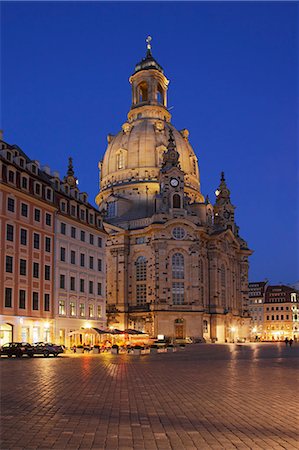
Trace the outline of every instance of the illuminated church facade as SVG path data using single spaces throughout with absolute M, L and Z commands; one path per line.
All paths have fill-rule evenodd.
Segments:
M 189 133 L 187 129 L 179 131 L 171 124 L 171 115 L 167 108 L 167 91 L 169 82 L 162 68 L 152 56 L 151 45 L 148 39 L 146 57 L 137 65 L 130 79 L 132 90 L 132 105 L 121 131 L 115 135 L 108 135 L 108 146 L 100 165 L 100 191 L 96 198 L 99 208 L 105 215 L 105 228 L 109 235 L 107 246 L 107 315 L 108 325 L 119 329 L 133 328 L 146 332 L 152 337 L 160 335 L 178 339 L 193 338 L 223 342 L 248 336 L 248 319 L 243 315 L 242 307 L 248 297 L 248 258 L 252 252 L 239 234 L 234 215 L 235 208 L 231 203 L 229 190 L 222 172 L 214 206 L 202 195 L 197 157 L 189 142 Z

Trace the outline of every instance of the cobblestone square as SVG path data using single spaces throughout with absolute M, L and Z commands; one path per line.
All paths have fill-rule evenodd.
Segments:
M 246 344 L 210 345 L 196 344 L 174 353 L 138 356 L 101 354 L 66 355 L 56 358 L 35 357 L 31 359 L 1 358 L 1 450 L 36 449 L 108 449 L 135 450 L 174 449 L 298 449 L 298 366 L 299 344 L 290 348 L 280 344 Z

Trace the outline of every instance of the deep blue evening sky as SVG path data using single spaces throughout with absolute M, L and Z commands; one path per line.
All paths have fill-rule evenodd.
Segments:
M 98 163 L 105 151 L 107 134 L 118 132 L 130 107 L 131 93 L 128 79 L 136 64 L 145 54 L 145 36 L 153 35 L 153 54 L 163 68 L 170 81 L 168 104 L 172 106 L 173 122 L 178 129 L 189 128 L 191 145 L 199 158 L 202 192 L 213 198 L 221 170 L 225 171 L 233 202 L 237 206 L 236 217 L 241 233 L 255 252 L 251 259 L 250 280 L 267 278 L 272 282 L 292 283 L 298 280 L 298 154 L 298 84 L 298 4 L 282 2 L 182 3 L 56 3 L 2 3 L 2 125 L 5 141 L 19 145 L 32 159 L 36 159 L 65 175 L 68 155 L 72 155 L 81 190 L 86 190 L 92 203 L 98 189 Z

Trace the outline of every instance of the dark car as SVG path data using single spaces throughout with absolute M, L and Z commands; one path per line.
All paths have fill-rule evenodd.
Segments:
M 34 353 L 33 347 L 29 343 L 21 342 L 11 342 L 13 343 L 9 343 L 3 344 L 0 350 L 0 355 L 7 355 L 9 358 L 13 356 L 17 357 L 21 357 L 25 355 L 29 357 L 33 357 Z
M 50 343 L 39 342 L 34 344 L 33 345 L 34 354 L 43 354 L 44 357 L 48 357 L 52 355 L 57 358 L 58 354 L 65 352 L 64 351 L 62 346 Z

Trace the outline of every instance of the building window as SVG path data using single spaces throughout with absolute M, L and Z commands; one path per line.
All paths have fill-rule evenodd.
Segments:
M 89 281 L 89 294 L 93 294 L 93 281 Z
M 6 237 L 7 241 L 12 241 L 13 243 L 14 237 L 14 229 L 13 225 L 7 224 L 6 229 Z
M 23 203 L 21 203 L 21 215 L 24 217 L 28 217 L 28 205 Z
M 181 198 L 179 194 L 174 194 L 173 197 L 173 208 L 179 208 L 177 209 L 181 208 Z
M 97 283 L 97 295 L 102 295 L 102 283 Z
M 22 177 L 22 188 L 27 190 L 28 186 L 28 181 L 26 177 Z
M 119 152 L 117 155 L 117 169 L 120 170 L 124 168 L 124 154 L 123 152 Z
M 136 285 L 136 301 L 137 305 L 141 305 L 146 303 L 146 284 L 144 283 L 140 283 Z
M 70 277 L 70 289 L 71 291 L 75 291 L 75 277 Z
M 13 273 L 13 257 L 9 256 L 6 256 L 6 272 L 9 273 Z
M 26 276 L 27 268 L 27 261 L 23 259 L 20 259 L 20 275 L 25 276 Z
M 52 220 L 51 221 L 52 217 L 51 214 L 47 213 L 46 214 L 46 225 L 51 226 Z
M 39 183 L 35 183 L 35 192 L 38 196 L 39 195 L 41 194 L 41 185 Z
M 71 205 L 71 214 L 72 216 L 76 216 L 76 207 L 73 205 Z
M 181 240 L 179 239 L 184 239 L 184 238 L 186 234 L 185 230 L 183 229 L 185 228 L 179 227 L 175 227 L 172 232 L 173 237 L 176 239 Z
M 226 266 L 222 265 L 220 271 L 220 275 L 221 293 L 221 302 L 223 307 L 227 306 L 226 305 L 226 272 L 225 267 Z
M 289 320 L 289 315 L 286 315 L 286 320 Z
M 80 303 L 79 307 L 79 311 L 80 317 L 84 317 L 85 315 L 85 305 L 84 303 Z
M 64 223 L 62 223 L 61 222 L 60 227 L 61 234 L 65 235 L 66 233 L 66 224 Z
M 81 238 L 81 241 L 84 242 L 85 242 L 85 232 L 83 231 L 82 230 L 80 234 Z
M 145 242 L 145 237 L 137 237 L 136 240 L 136 244 L 144 244 Z
M 80 292 L 82 292 L 83 293 L 85 289 L 84 282 L 85 280 L 84 279 L 80 279 Z
M 71 264 L 76 264 L 76 252 L 73 250 L 71 250 Z
M 34 240 L 34 249 L 39 249 L 40 247 L 40 235 L 36 233 L 34 233 L 34 234 L 33 238 L 34 236 L 33 242 Z
M 71 227 L 71 237 L 75 239 L 76 237 L 76 228 L 75 227 Z
M 83 222 L 85 219 L 85 211 L 81 209 L 80 212 L 80 218 Z
M 46 237 L 45 240 L 45 250 L 46 252 L 50 252 L 51 250 L 51 239 L 50 237 Z
M 184 282 L 173 282 L 172 285 L 172 301 L 174 305 L 179 305 L 184 304 Z
M 89 305 L 89 316 L 90 318 L 94 317 L 94 306 L 93 305 Z
M 49 281 L 50 279 L 50 267 L 49 265 L 45 265 L 45 280 Z
M 46 191 L 46 198 L 47 200 L 51 200 L 52 198 L 52 193 L 51 189 L 47 188 Z
M 44 311 L 50 311 L 50 294 L 46 293 L 44 295 Z
M 34 217 L 35 221 L 40 222 L 40 218 L 41 212 L 39 209 L 34 209 Z
M 65 289 L 65 275 L 61 274 L 60 277 L 60 287 L 61 289 Z
M 85 265 L 85 255 L 81 253 L 80 256 L 80 263 L 81 267 L 84 267 Z
M 102 260 L 100 259 L 98 259 L 98 271 L 102 271 Z
M 107 216 L 108 218 L 112 218 L 116 216 L 116 202 L 114 201 L 110 202 L 108 202 L 107 205 Z
M 92 269 L 93 269 L 94 265 L 94 259 L 91 255 L 89 258 L 89 268 Z
M 89 241 L 92 246 L 94 243 L 94 237 L 91 233 L 89 237 L 90 238 Z
M 70 316 L 74 316 L 76 315 L 75 310 L 75 304 L 74 302 L 70 302 Z
M 64 212 L 66 211 L 66 203 L 65 202 L 61 202 L 60 208 L 61 206 L 61 211 Z
M 7 207 L 8 211 L 13 212 L 15 211 L 15 200 L 12 198 L 8 198 L 7 205 Z
M 8 179 L 10 183 L 14 183 L 14 175 L 15 175 L 13 171 L 9 170 L 8 177 Z
M 102 317 L 102 307 L 103 306 L 99 305 L 97 307 L 97 316 L 98 318 Z
M 281 315 L 281 320 L 284 320 L 284 315 Z
M 146 266 L 147 262 L 145 257 L 143 256 L 139 256 L 136 261 L 136 281 L 142 281 L 146 280 Z
M 59 315 L 65 315 L 65 302 L 64 300 L 60 300 L 59 303 Z
M 203 332 L 206 333 L 208 332 L 208 321 L 207 320 L 203 320 Z
M 37 292 L 33 292 L 32 301 L 32 309 L 34 310 L 38 310 L 39 308 L 39 303 L 38 294 Z
M 94 222 L 94 216 L 91 214 L 90 213 L 89 220 L 90 224 L 93 224 Z
M 184 256 L 180 253 L 174 253 L 172 257 L 172 278 L 177 279 L 184 279 Z
M 60 250 L 60 260 L 63 262 L 65 262 L 66 254 L 66 249 L 63 247 L 61 247 Z
M 5 307 L 10 308 L 12 307 L 12 288 L 10 288 L 6 287 L 5 290 Z
M 35 262 L 33 264 L 33 277 L 35 278 L 39 278 L 39 263 Z
M 21 245 L 27 245 L 27 230 L 25 229 L 21 229 L 20 232 L 20 241 Z
M 25 309 L 26 307 L 26 291 L 24 290 L 19 290 L 19 309 Z
M 268 314 L 267 316 L 267 320 L 270 320 L 270 316 Z
M 102 246 L 102 238 L 100 237 L 98 237 L 98 247 L 101 248 Z

